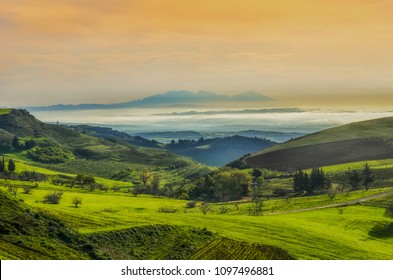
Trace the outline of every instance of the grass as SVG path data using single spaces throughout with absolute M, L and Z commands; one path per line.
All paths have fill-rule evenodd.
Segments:
M 43 210 L 59 218 L 72 228 L 83 234 L 93 234 L 109 232 L 116 230 L 126 230 L 133 227 L 164 224 L 168 225 L 204 228 L 218 235 L 241 242 L 264 244 L 280 247 L 296 258 L 305 259 L 391 259 L 393 255 L 393 236 L 380 238 L 371 233 L 377 228 L 392 223 L 391 219 L 384 217 L 384 209 L 377 205 L 359 205 L 345 207 L 341 215 L 336 208 L 295 213 L 254 217 L 246 214 L 248 206 L 246 202 L 241 204 L 238 211 L 230 203 L 231 211 L 227 214 L 218 214 L 217 209 L 222 205 L 213 205 L 214 212 L 203 215 L 199 208 L 189 209 L 185 208 L 186 201 L 166 198 L 156 198 L 149 196 L 141 196 L 135 197 L 123 192 L 116 193 L 88 192 L 83 192 L 63 188 L 64 193 L 59 205 L 44 204 L 40 202 L 50 189 L 61 188 L 44 184 L 29 194 L 18 193 L 17 197 L 36 209 Z M 330 203 L 330 198 L 323 196 L 294 198 L 288 205 L 282 200 L 270 200 L 264 203 L 265 214 L 269 214 L 276 202 L 280 203 L 280 210 L 290 210 Z M 335 198 L 333 202 L 349 200 L 384 191 L 385 189 L 352 192 L 348 197 L 344 196 Z M 157 211 L 162 205 L 179 209 L 178 213 L 161 213 Z M 82 203 L 78 209 L 72 205 L 72 198 L 76 195 L 82 199 Z
M 5 108 L 1 108 L 0 111 L 0 115 L 4 115 L 9 114 L 12 110 L 13 109 Z

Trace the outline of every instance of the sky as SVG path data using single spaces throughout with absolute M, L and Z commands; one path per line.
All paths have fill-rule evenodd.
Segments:
M 306 105 L 315 106 L 330 105 L 393 106 L 393 0 L 197 0 L 151 0 L 147 1 L 121 0 L 1 0 L 0 8 L 0 105 L 9 107 L 53 104 L 106 103 L 128 101 L 171 90 L 211 91 L 221 94 L 232 94 L 253 90 L 280 100 L 287 105 Z

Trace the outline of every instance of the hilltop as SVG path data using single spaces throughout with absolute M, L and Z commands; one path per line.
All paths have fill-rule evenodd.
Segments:
M 288 170 L 309 168 L 344 163 L 359 161 L 393 158 L 393 117 L 383 118 L 353 123 L 325 130 L 301 137 L 249 156 L 245 158 L 246 162 L 253 166 L 281 170 Z

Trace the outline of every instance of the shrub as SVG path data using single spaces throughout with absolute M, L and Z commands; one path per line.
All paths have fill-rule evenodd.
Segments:
M 186 203 L 186 207 L 189 208 L 194 208 L 196 205 L 196 201 L 189 201 Z
M 82 199 L 79 197 L 73 197 L 72 200 L 72 204 L 74 204 L 75 208 L 78 208 L 78 205 L 81 204 L 82 204 Z
M 218 208 L 218 213 L 221 214 L 225 214 L 231 211 L 230 210 L 230 209 L 225 205 L 223 205 Z
M 163 206 L 159 208 L 158 208 L 157 212 L 162 213 L 174 213 L 178 212 L 178 209 L 175 208 L 170 206 Z
M 29 186 L 23 186 L 23 190 L 24 194 L 30 194 L 31 192 L 31 187 Z
M 273 196 L 278 197 L 283 197 L 288 195 L 292 192 L 289 190 L 288 190 L 281 188 L 276 188 L 278 189 L 274 189 L 273 194 Z
M 48 194 L 47 194 L 44 199 L 44 203 L 57 204 L 59 204 L 59 202 L 61 198 L 63 193 L 61 192 L 52 192 Z
M 205 202 L 203 202 L 200 207 L 200 209 L 204 215 L 205 215 L 212 210 L 211 207 L 211 205 L 209 203 Z

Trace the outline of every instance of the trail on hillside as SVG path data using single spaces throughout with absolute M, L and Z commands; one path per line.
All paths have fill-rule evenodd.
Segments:
M 386 196 L 393 195 L 393 190 L 389 191 L 388 191 L 372 195 L 357 199 L 349 201 L 342 202 L 319 206 L 291 210 L 283 211 L 272 213 L 266 214 L 269 215 L 277 215 L 282 214 L 293 213 L 309 211 L 323 209 L 339 207 L 343 207 L 357 204 L 374 199 L 381 198 Z

